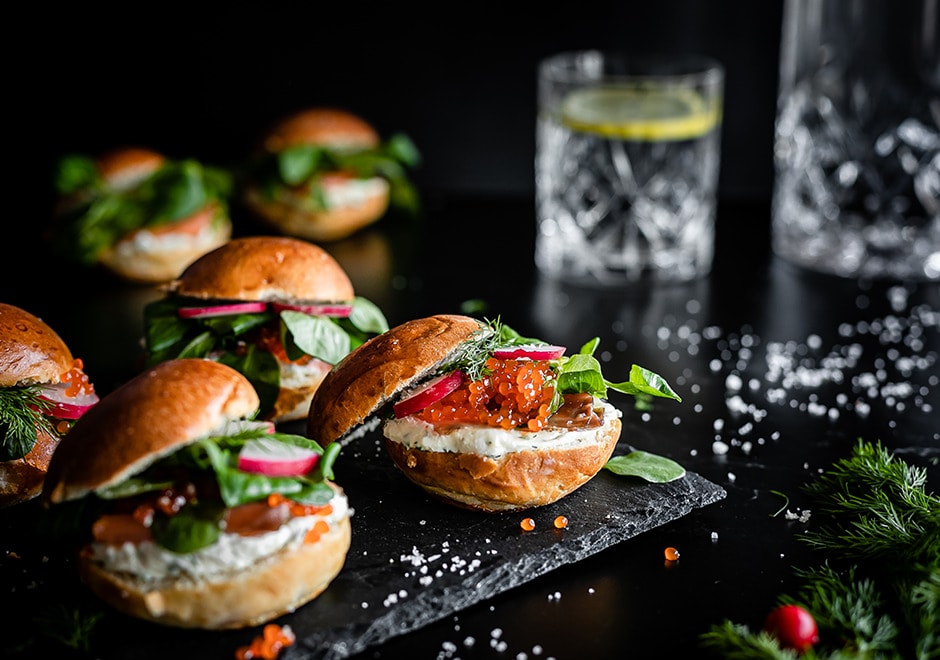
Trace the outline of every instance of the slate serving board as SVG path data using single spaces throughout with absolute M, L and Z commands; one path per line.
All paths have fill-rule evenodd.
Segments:
M 344 568 L 323 595 L 276 622 L 291 627 L 298 640 L 281 652 L 281 660 L 343 658 L 451 615 L 566 564 L 572 563 L 726 497 L 726 491 L 693 472 L 668 484 L 651 484 L 636 478 L 618 476 L 604 470 L 584 486 L 557 503 L 526 512 L 491 514 L 463 510 L 434 500 L 404 478 L 385 456 L 378 431 L 372 430 L 345 446 L 335 467 L 336 482 L 344 487 L 353 510 L 353 537 Z M 174 657 L 184 648 L 188 657 L 232 659 L 237 648 L 248 645 L 261 627 L 234 631 L 178 630 L 140 621 L 111 612 L 98 629 L 93 653 L 103 660 L 132 658 L 140 660 Z M 62 588 L 62 576 L 34 582 L 39 590 Z M 525 533 L 519 525 L 525 516 L 535 519 L 536 529 Z M 568 517 L 568 527 L 556 530 L 552 522 L 559 514 Z M 617 455 L 631 450 L 621 443 Z

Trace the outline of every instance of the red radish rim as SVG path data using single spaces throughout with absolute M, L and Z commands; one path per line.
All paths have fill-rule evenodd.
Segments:
M 258 313 L 267 310 L 267 303 L 259 301 L 251 301 L 240 303 L 231 303 L 219 305 L 179 307 L 178 314 L 180 318 L 204 318 L 245 313 Z
M 274 439 L 256 438 L 247 441 L 239 453 L 238 460 L 238 469 L 247 472 L 269 476 L 301 476 L 307 473 L 315 467 L 319 460 L 320 454 L 313 450 L 285 443 Z
M 406 417 L 440 400 L 460 387 L 464 380 L 463 372 L 456 370 L 449 373 L 438 376 L 429 381 L 405 398 L 400 400 L 393 405 L 393 412 L 397 418 Z
M 87 393 L 83 392 L 70 397 L 66 392 L 70 384 L 60 384 L 52 386 L 44 387 L 39 397 L 51 404 L 44 412 L 47 416 L 63 419 L 75 420 L 79 418 L 100 400 L 98 395 L 93 392 Z

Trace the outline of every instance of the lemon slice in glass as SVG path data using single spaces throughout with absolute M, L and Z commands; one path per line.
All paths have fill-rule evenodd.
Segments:
M 720 108 L 717 103 L 708 104 L 695 90 L 625 86 L 611 86 L 576 90 L 564 98 L 561 105 L 561 118 L 564 125 L 576 131 L 593 133 L 606 137 L 628 140 L 662 141 L 691 139 L 703 136 L 716 126 L 720 118 Z

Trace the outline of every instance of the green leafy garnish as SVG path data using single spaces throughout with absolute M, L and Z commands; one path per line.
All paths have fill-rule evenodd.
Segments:
M 650 397 L 669 398 L 681 403 L 681 398 L 660 375 L 637 365 L 632 365 L 628 381 L 613 382 L 604 378 L 600 363 L 593 355 L 600 341 L 596 337 L 584 344 L 576 354 L 550 361 L 556 374 L 555 393 L 552 409 L 558 409 L 565 393 L 589 393 L 599 398 L 607 398 L 608 388 L 646 401 Z M 441 366 L 440 371 L 445 373 L 458 369 L 462 370 L 470 380 L 479 380 L 486 372 L 485 363 L 496 348 L 509 346 L 532 345 L 546 345 L 546 341 L 521 335 L 498 318 L 482 323 L 480 331 L 460 348 L 460 352 L 447 363 Z
M 210 358 L 232 367 L 249 379 L 261 399 L 263 412 L 272 409 L 279 393 L 280 369 L 277 360 L 271 352 L 259 348 L 256 342 L 258 332 L 265 328 L 272 328 L 291 361 L 308 355 L 333 365 L 372 336 L 388 330 L 388 322 L 378 306 L 365 298 L 357 297 L 352 301 L 352 311 L 348 318 L 324 317 L 287 309 L 279 314 L 269 311 L 183 319 L 179 315 L 179 308 L 193 305 L 204 306 L 212 302 L 204 300 L 195 301 L 173 295 L 148 303 L 144 309 L 144 339 L 147 367 L 170 360 L 187 357 Z
M 823 519 L 821 524 L 804 532 L 799 539 L 820 552 L 822 558 L 820 565 L 795 569 L 804 584 L 796 596 L 780 595 L 779 604 L 799 604 L 812 614 L 817 623 L 822 641 L 805 655 L 817 658 L 914 658 L 920 660 L 940 657 L 940 497 L 926 491 L 926 471 L 898 460 L 878 443 L 872 444 L 859 440 L 849 457 L 842 459 L 803 489 L 811 497 L 814 519 Z M 767 632 L 755 632 L 744 625 L 724 621 L 700 636 L 702 644 L 728 658 L 794 658 L 793 652 L 783 650 Z
M 50 409 L 51 404 L 40 396 L 40 386 L 27 386 L 25 387 L 12 387 L 0 389 L 0 431 L 2 438 L 0 445 L 0 462 L 20 459 L 32 450 L 37 439 L 37 430 L 42 431 L 55 436 L 53 421 L 42 413 Z
M 119 190 L 107 185 L 99 173 L 95 161 L 87 156 L 67 155 L 57 163 L 54 182 L 57 192 L 71 204 L 59 219 L 55 232 L 54 247 L 58 253 L 76 262 L 88 265 L 96 263 L 104 251 L 134 230 L 157 227 L 188 217 L 212 202 L 217 206 L 215 221 L 220 221 L 226 216 L 234 178 L 228 171 L 204 165 L 195 160 L 167 161 L 151 175 L 135 186 Z
M 272 432 L 264 427 L 245 429 L 229 435 L 204 438 L 161 459 L 141 472 L 119 483 L 96 491 L 92 501 L 98 501 L 100 507 L 105 503 L 162 491 L 174 485 L 172 477 L 184 467 L 189 480 L 196 484 L 215 484 L 208 490 L 219 493 L 220 498 L 198 496 L 173 515 L 164 517 L 156 513 L 151 529 L 155 540 L 161 547 L 177 553 L 192 552 L 215 543 L 222 531 L 222 517 L 225 509 L 252 502 L 262 501 L 275 492 L 303 504 L 324 505 L 330 501 L 334 492 L 327 482 L 333 478 L 333 466 L 341 449 L 339 443 L 332 443 L 324 448 L 316 442 L 300 435 Z M 293 476 L 270 476 L 238 470 L 238 456 L 242 447 L 251 439 L 261 439 L 303 447 L 321 454 L 317 464 L 308 474 Z
M 686 471 L 679 463 L 665 457 L 638 450 L 634 450 L 627 454 L 610 458 L 604 466 L 604 468 L 618 475 L 638 477 L 652 483 L 665 483 L 685 477 Z
M 328 206 L 327 198 L 320 182 L 320 175 L 337 171 L 351 172 L 357 178 L 363 179 L 377 177 L 384 178 L 389 184 L 390 206 L 413 215 L 420 211 L 420 201 L 416 189 L 408 177 L 406 169 L 420 166 L 421 156 L 416 146 L 405 134 L 397 133 L 374 148 L 343 148 L 318 145 L 298 145 L 287 148 L 275 154 L 267 154 L 250 165 L 252 176 L 258 181 L 263 194 L 272 199 L 277 198 L 284 187 L 295 189 L 306 184 L 310 191 L 306 204 L 310 210 L 326 210 Z

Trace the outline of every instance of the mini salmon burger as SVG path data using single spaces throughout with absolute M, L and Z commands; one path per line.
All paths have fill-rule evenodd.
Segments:
M 198 257 L 228 240 L 233 230 L 227 204 L 232 189 L 232 176 L 224 170 L 205 166 L 193 159 L 172 160 L 155 151 L 137 147 L 116 149 L 95 158 L 81 155 L 64 156 L 57 165 L 55 183 L 60 199 L 56 210 L 53 243 L 58 252 L 70 260 L 87 266 L 100 265 L 122 278 L 139 283 L 162 283 L 171 280 Z
M 244 188 L 244 202 L 254 214 L 281 233 L 319 242 L 327 242 L 342 239 L 379 220 L 392 208 L 414 214 L 419 206 L 416 191 L 406 172 L 420 163 L 420 155 L 411 140 L 400 132 L 383 141 L 375 128 L 360 116 L 338 108 L 315 107 L 295 113 L 278 121 L 263 135 L 258 148 L 250 161 L 248 179 Z
M 50 326 L 34 315 L 14 305 L 0 303 L 0 434 L 0 508 L 32 500 L 40 494 L 51 457 L 60 440 L 80 417 L 99 400 L 93 385 L 83 370 L 83 361 L 74 357 L 63 340 Z
M 41 499 L 60 534 L 66 535 L 76 550 L 79 575 L 92 592 L 119 611 L 138 618 L 173 627 L 219 629 L 255 626 L 302 606 L 324 591 L 343 567 L 351 539 L 350 512 L 343 490 L 330 479 L 339 447 L 325 448 L 303 437 L 275 432 L 271 424 L 254 420 L 260 402 L 249 381 L 232 368 L 209 360 L 193 358 L 166 362 L 144 371 L 109 394 L 78 421 L 53 454 Z
M 346 436 L 375 413 L 380 417 L 386 453 L 405 477 L 434 497 L 460 507 L 488 512 L 517 511 L 553 503 L 590 481 L 610 458 L 621 434 L 621 411 L 606 400 L 608 389 L 634 396 L 681 399 L 659 375 L 633 364 L 627 381 L 616 383 L 606 380 L 593 354 L 598 340 L 586 343 L 577 354 L 566 356 L 566 348 L 522 336 L 499 322 L 486 322 L 462 315 L 437 315 L 408 321 L 366 342 L 343 360 L 325 378 L 311 404 L 307 424 L 308 436 L 324 443 L 348 441 Z

